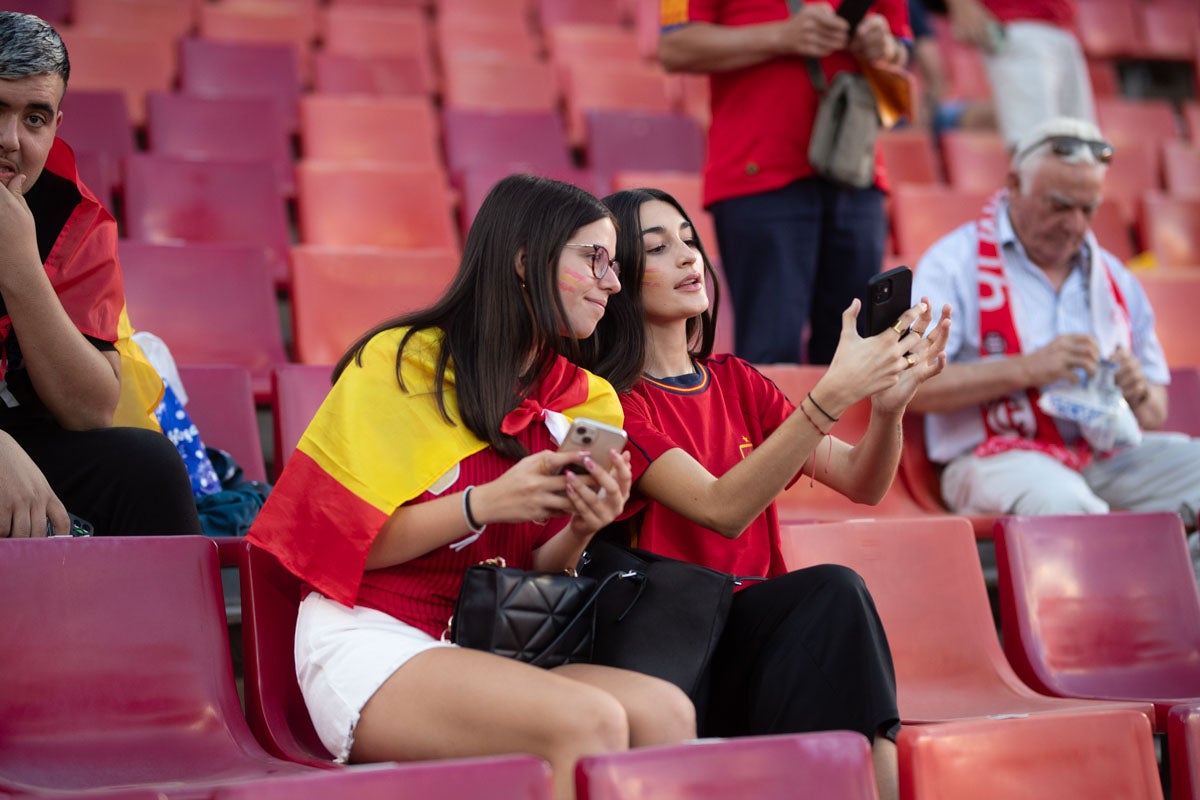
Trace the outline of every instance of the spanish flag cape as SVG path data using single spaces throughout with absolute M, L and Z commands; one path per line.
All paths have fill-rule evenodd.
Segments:
M 274 554 L 291 572 L 328 597 L 350 607 L 355 604 L 369 549 L 381 526 L 398 507 L 422 494 L 461 460 L 489 446 L 460 422 L 448 423 L 438 408 L 434 377 L 443 335 L 439 329 L 420 330 L 408 340 L 400 370 L 407 392 L 398 386 L 395 368 L 397 351 L 407 327 L 378 333 L 362 350 L 361 367 L 350 363 L 320 407 L 246 537 Z M 514 435 L 541 418 L 546 409 L 569 417 L 584 416 L 621 426 L 624 414 L 613 388 L 606 382 L 558 356 L 530 396 L 506 416 L 501 430 Z M 451 419 L 460 420 L 451 364 L 445 373 L 445 406 Z
M 53 192 L 52 204 L 58 209 L 59 220 L 38 219 L 37 225 L 62 224 L 44 261 L 44 269 L 65 311 L 79 330 L 88 337 L 114 343 L 121 358 L 121 396 L 114 424 L 160 429 L 153 415 L 163 393 L 163 384 L 156 371 L 130 337 L 133 332 L 126 313 L 123 283 L 117 259 L 118 228 L 115 220 L 97 197 L 80 180 L 73 152 L 65 142 L 56 138 L 48 155 L 43 176 L 51 178 L 43 188 Z M 6 338 L 11 330 L 11 319 L 6 315 L 0 318 L 0 339 Z M 0 363 L 0 378 L 6 365 Z

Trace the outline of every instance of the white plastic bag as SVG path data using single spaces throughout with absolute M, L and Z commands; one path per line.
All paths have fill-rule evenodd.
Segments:
M 1109 360 L 1102 360 L 1094 377 L 1084 385 L 1065 385 L 1055 386 L 1041 393 L 1038 403 L 1040 408 L 1049 415 L 1078 423 L 1085 439 L 1095 451 L 1104 452 L 1120 447 L 1135 445 L 1141 442 L 1142 436 L 1136 417 L 1114 382 L 1118 364 Z

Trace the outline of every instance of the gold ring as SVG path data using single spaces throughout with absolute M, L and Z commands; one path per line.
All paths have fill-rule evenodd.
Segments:
M 910 355 L 905 355 L 905 359 L 909 367 L 916 365 L 917 359 Z
M 906 331 L 902 318 L 891 327 L 899 336 L 905 335 Z

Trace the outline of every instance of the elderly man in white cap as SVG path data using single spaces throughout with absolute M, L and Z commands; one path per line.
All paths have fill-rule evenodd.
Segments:
M 1174 433 L 1150 433 L 1166 418 L 1169 374 L 1145 292 L 1117 258 L 1100 247 L 1090 230 L 1090 218 L 1102 200 L 1105 172 L 1115 153 L 1094 124 L 1061 116 L 1040 124 L 1017 143 L 1006 183 L 974 220 L 943 237 L 918 262 L 913 296 L 927 296 L 936 308 L 949 302 L 957 315 L 947 345 L 948 367 L 923 385 L 909 409 L 927 413 L 926 434 L 930 459 L 945 466 L 940 482 L 946 504 L 958 513 L 999 514 L 1104 513 L 1110 509 L 1179 511 L 1192 529 L 1200 499 L 1200 440 Z

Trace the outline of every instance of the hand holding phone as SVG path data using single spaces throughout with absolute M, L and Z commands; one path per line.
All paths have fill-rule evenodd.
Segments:
M 842 0 L 837 10 L 837 15 L 848 21 L 849 27 L 848 37 L 852 40 L 858 24 L 874 4 L 875 0 Z
M 624 430 L 589 418 L 581 417 L 574 420 L 567 434 L 559 447 L 559 452 L 587 451 L 594 462 L 604 471 L 612 470 L 613 465 L 610 450 L 614 450 L 619 453 L 623 451 L 627 442 L 627 435 Z M 581 474 L 587 474 L 587 470 L 580 464 L 570 464 L 565 468 Z
M 869 279 L 863 298 L 862 307 L 858 319 L 858 329 L 860 336 L 867 338 L 877 335 L 888 328 L 893 327 L 903 314 L 911 307 L 912 271 L 906 266 L 901 266 L 873 276 Z

